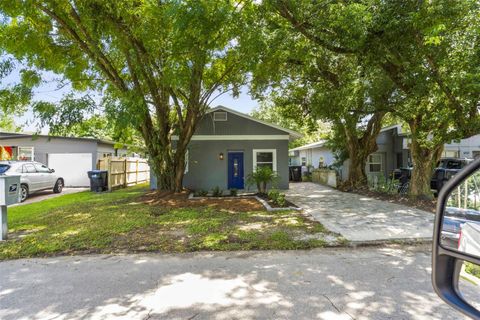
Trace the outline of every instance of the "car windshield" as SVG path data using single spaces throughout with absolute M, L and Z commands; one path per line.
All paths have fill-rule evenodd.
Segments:
M 10 167 L 10 165 L 4 164 L 0 164 L 0 174 L 2 174 L 6 172 Z

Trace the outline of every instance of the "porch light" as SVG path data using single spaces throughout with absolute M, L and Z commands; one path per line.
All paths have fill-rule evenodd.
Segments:
M 224 154 L 223 153 L 219 153 L 219 160 L 224 160 Z

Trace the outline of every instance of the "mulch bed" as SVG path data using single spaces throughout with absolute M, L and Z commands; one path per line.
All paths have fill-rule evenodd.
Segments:
M 210 199 L 206 198 L 194 199 L 188 199 L 189 192 L 185 191 L 181 193 L 174 193 L 166 191 L 152 191 L 142 197 L 142 201 L 147 204 L 164 207 L 168 209 L 181 208 L 187 208 L 210 207 L 221 210 L 235 211 L 238 212 L 261 211 L 265 211 L 264 206 L 255 199 L 251 198 L 238 197 L 232 198 L 232 197 L 221 199 L 223 198 L 214 198 Z
M 435 213 L 436 211 L 436 199 L 431 200 L 413 199 L 406 196 L 395 195 L 382 193 L 365 189 L 356 189 L 349 192 L 352 192 L 379 200 L 403 205 L 430 212 Z

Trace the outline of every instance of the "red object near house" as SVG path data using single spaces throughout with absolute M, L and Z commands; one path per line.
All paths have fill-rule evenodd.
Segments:
M 13 157 L 13 148 L 9 146 L 0 146 L 0 160 L 11 160 Z

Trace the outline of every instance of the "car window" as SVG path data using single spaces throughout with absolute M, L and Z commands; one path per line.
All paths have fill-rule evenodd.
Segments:
M 457 161 L 451 160 L 453 161 L 449 161 L 447 167 L 449 169 L 460 169 L 462 168 L 462 164 L 461 161 Z
M 35 164 L 36 171 L 40 173 L 49 173 L 50 171 L 48 167 L 44 165 L 40 164 Z
M 25 163 L 23 172 L 26 173 L 35 173 L 37 172 L 33 164 L 26 164 Z
M 5 164 L 0 164 L 0 174 L 5 173 L 10 167 L 9 165 Z

